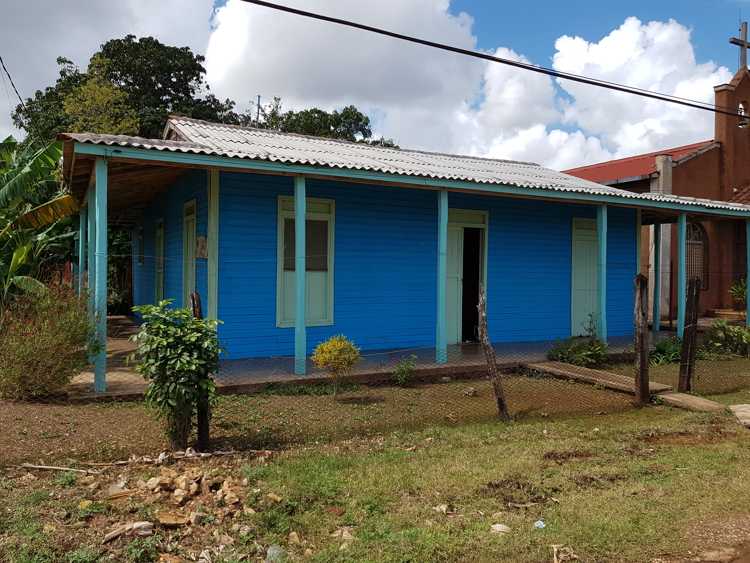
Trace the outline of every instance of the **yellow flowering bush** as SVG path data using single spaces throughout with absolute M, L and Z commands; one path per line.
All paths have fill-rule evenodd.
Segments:
M 341 378 L 350 373 L 355 365 L 360 360 L 360 353 L 358 348 L 348 339 L 343 335 L 336 335 L 317 345 L 312 356 L 312 360 L 316 367 L 326 370 L 332 379 L 334 387 L 334 397 L 337 393 Z

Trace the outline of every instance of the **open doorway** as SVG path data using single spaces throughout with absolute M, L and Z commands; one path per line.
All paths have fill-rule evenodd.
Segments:
M 485 284 L 486 237 L 487 213 L 483 211 L 461 210 L 450 209 L 449 214 L 447 260 L 447 301 L 446 305 L 447 321 L 447 344 L 458 344 L 462 342 L 476 342 L 478 338 L 478 324 L 479 318 L 477 308 L 480 286 Z
M 482 270 L 481 266 L 483 261 L 482 244 L 483 228 L 464 228 L 463 269 L 462 316 L 462 342 L 478 342 L 478 326 L 479 318 L 477 306 L 479 297 Z

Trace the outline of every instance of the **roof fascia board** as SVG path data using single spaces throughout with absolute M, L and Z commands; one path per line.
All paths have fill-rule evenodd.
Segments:
M 332 168 L 211 155 L 92 144 L 75 142 L 75 153 L 112 158 L 128 159 L 229 170 L 241 170 L 292 175 L 310 175 L 329 178 L 350 179 L 380 183 L 395 183 L 422 188 L 466 190 L 519 197 L 563 200 L 587 204 L 607 204 L 646 209 L 665 209 L 671 211 L 729 217 L 750 218 L 750 211 L 717 209 L 696 204 L 692 205 L 621 197 L 610 195 L 582 193 L 540 188 L 440 179 L 339 168 Z

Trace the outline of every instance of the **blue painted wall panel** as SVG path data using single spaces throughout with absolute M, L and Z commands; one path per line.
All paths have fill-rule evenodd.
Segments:
M 320 340 L 342 332 L 365 350 L 433 346 L 435 337 L 437 238 L 437 192 L 308 179 L 307 196 L 335 199 L 334 300 L 334 325 L 308 328 L 308 353 Z M 449 193 L 449 207 L 489 211 L 488 272 L 488 321 L 493 342 L 551 340 L 570 336 L 572 228 L 573 217 L 595 218 L 595 207 Z M 278 195 L 293 195 L 293 185 L 290 177 L 221 172 L 220 184 L 219 259 L 219 334 L 228 358 L 293 355 L 294 329 L 276 327 L 277 247 Z M 166 237 L 166 295 L 180 302 L 182 279 L 182 205 L 194 197 L 198 204 L 198 236 L 206 234 L 207 208 L 205 172 L 190 172 L 182 178 L 144 214 L 147 265 L 138 272 L 139 294 L 153 300 L 153 241 L 153 225 L 158 216 L 164 217 Z M 635 211 L 609 208 L 608 281 L 608 323 L 611 337 L 632 333 L 633 278 L 635 266 Z M 206 260 L 198 260 L 197 283 L 206 308 Z

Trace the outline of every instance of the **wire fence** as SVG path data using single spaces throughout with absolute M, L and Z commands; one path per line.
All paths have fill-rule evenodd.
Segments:
M 559 294 L 535 300 L 537 309 L 527 310 L 517 304 L 498 305 L 497 299 L 489 304 L 489 334 L 499 376 L 495 383 L 489 375 L 487 349 L 479 339 L 480 314 L 468 299 L 458 304 L 446 357 L 440 359 L 434 344 L 434 326 L 411 328 L 408 311 L 390 321 L 393 331 L 429 343 L 400 346 L 388 327 L 372 326 L 371 334 L 383 333 L 384 338 L 369 337 L 361 347 L 359 360 L 338 385 L 326 370 L 313 364 L 308 349 L 306 374 L 295 375 L 293 328 L 278 331 L 266 342 L 271 349 L 286 349 L 290 352 L 234 359 L 225 358 L 215 377 L 221 396 L 213 411 L 213 426 L 225 444 L 234 447 L 254 447 L 376 434 L 389 431 L 500 420 L 496 382 L 503 392 L 508 414 L 515 420 L 600 415 L 634 408 L 635 357 L 633 336 L 632 279 L 608 289 L 624 304 L 610 315 L 610 335 L 605 345 L 596 339 L 596 315 L 581 323 L 583 336 L 569 339 L 554 316 L 559 310 L 570 317 L 570 303 L 558 304 Z M 743 312 L 744 304 L 735 299 L 717 299 L 716 292 L 700 289 L 697 324 L 697 349 L 690 392 L 708 397 L 750 389 L 750 360 Z M 108 398 L 141 400 L 146 384 L 127 359 L 134 349 L 130 337 L 139 329 L 135 320 L 123 316 L 109 318 L 107 393 Z M 649 333 L 650 380 L 678 390 L 682 344 L 676 335 L 678 308 L 674 304 L 675 315 L 670 324 L 670 305 L 662 308 L 661 331 Z M 68 399 L 77 401 L 100 398 L 92 392 L 93 372 L 90 368 L 75 378 L 68 390 Z M 311 347 L 330 336 L 325 329 L 308 328 Z M 233 335 L 235 341 L 258 338 L 251 328 Z M 647 310 L 654 311 L 651 286 Z M 384 302 L 373 305 L 384 309 L 391 306 Z M 562 334 L 544 337 L 551 330 Z M 515 311 L 509 315 L 497 307 Z M 677 299 L 671 293 L 664 301 Z M 504 324 L 498 333 L 498 319 Z

